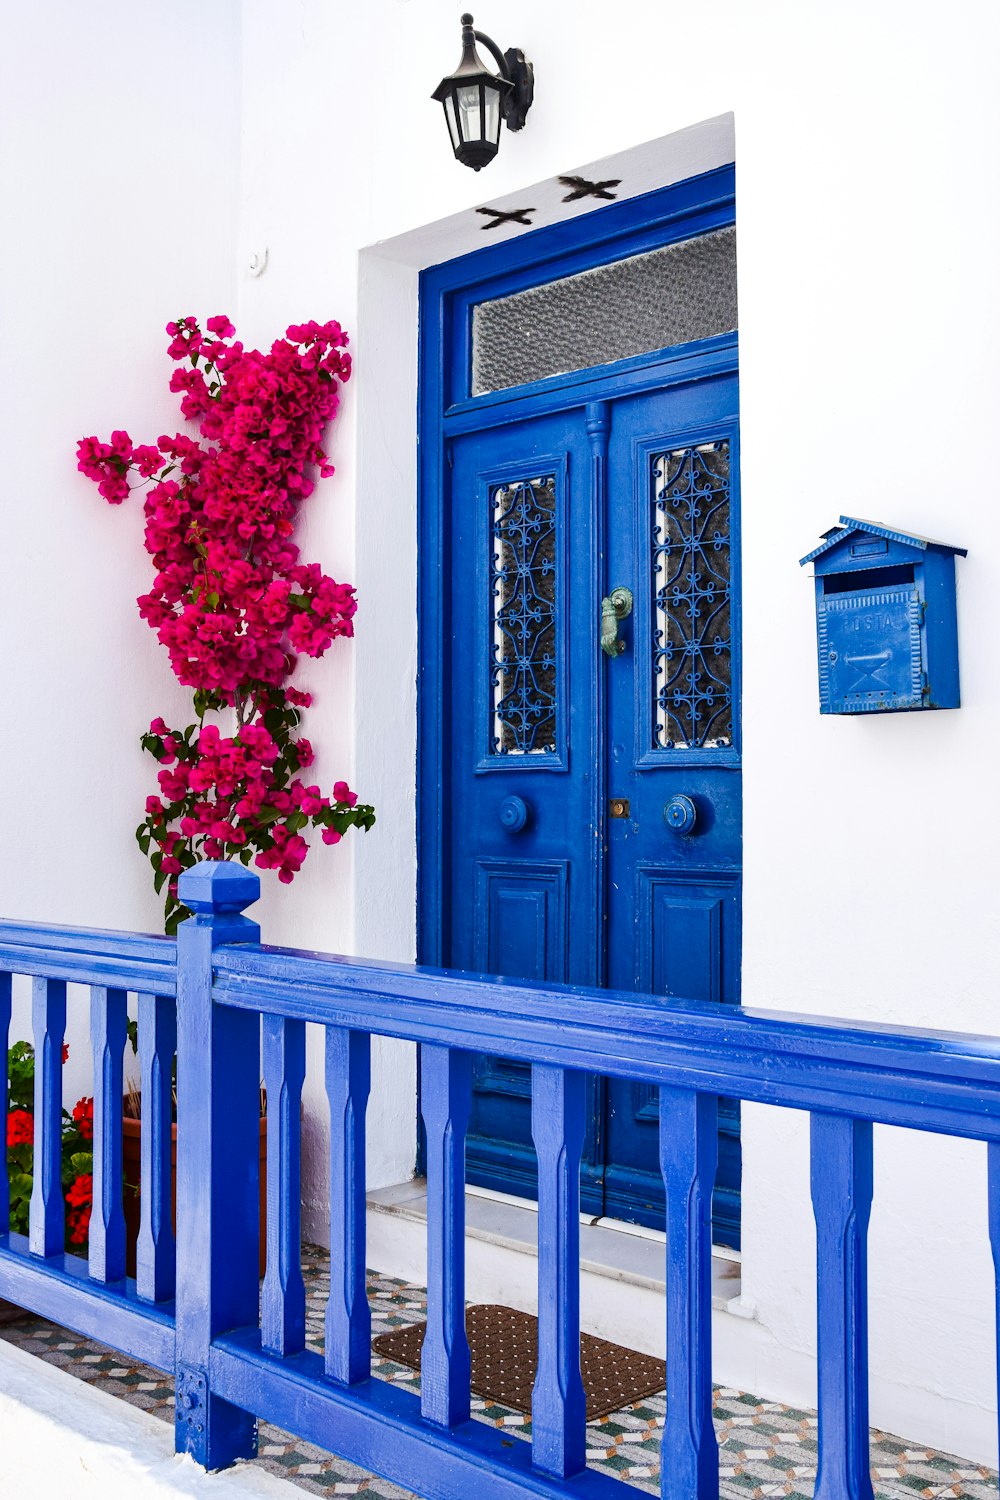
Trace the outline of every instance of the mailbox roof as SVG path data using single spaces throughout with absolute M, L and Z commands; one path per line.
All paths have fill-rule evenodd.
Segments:
M 925 551 L 929 548 L 962 556 L 967 556 L 967 549 L 948 544 L 916 534 L 903 532 L 869 520 L 841 516 L 839 525 L 822 534 L 824 539 L 820 545 L 800 560 L 800 565 L 805 565 L 838 546 L 851 535 L 858 532 L 864 532 Z

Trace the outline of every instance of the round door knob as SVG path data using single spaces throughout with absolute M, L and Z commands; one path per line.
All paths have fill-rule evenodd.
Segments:
M 499 814 L 501 824 L 508 832 L 518 832 L 524 829 L 528 821 L 529 809 L 526 803 L 518 796 L 509 796 L 501 805 Z
M 681 793 L 670 798 L 664 806 L 664 819 L 668 827 L 680 834 L 689 834 L 694 831 L 697 821 L 697 809 L 691 798 Z

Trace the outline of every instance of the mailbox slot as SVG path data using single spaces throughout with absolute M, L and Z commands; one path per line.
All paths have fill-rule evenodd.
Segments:
M 899 584 L 914 583 L 914 569 L 912 565 L 899 565 L 890 567 L 875 568 L 863 571 L 829 575 L 823 578 L 823 590 L 826 595 L 857 591 L 862 589 Z

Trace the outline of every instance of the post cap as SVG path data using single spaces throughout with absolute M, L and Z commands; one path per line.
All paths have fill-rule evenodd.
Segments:
M 181 873 L 178 882 L 178 897 L 181 903 L 194 912 L 220 914 L 239 913 L 260 898 L 260 879 L 257 874 L 237 863 L 226 861 L 205 861 Z

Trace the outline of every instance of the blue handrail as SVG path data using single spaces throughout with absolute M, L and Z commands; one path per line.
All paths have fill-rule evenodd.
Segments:
M 659 1087 L 661 1164 L 666 1191 L 667 1413 L 662 1452 L 663 1493 L 675 1500 L 716 1500 L 719 1456 L 711 1415 L 711 1211 L 720 1095 L 807 1110 L 811 1114 L 812 1200 L 817 1230 L 819 1417 L 818 1500 L 868 1500 L 867 1229 L 872 1197 L 873 1121 L 988 1141 L 990 1233 L 1000 1278 L 1000 1040 L 747 1010 L 261 947 L 257 925 L 242 914 L 259 895 L 258 877 L 236 865 L 204 864 L 182 876 L 181 897 L 194 914 L 173 940 L 26 924 L 0 924 L 0 1050 L 6 1058 L 13 973 L 32 977 L 37 1055 L 35 1186 L 29 1238 L 8 1233 L 5 1180 L 0 1185 L 0 1294 L 176 1375 L 178 1448 L 212 1469 L 254 1454 L 259 1416 L 413 1489 L 436 1496 L 622 1496 L 620 1480 L 585 1469 L 585 1412 L 579 1366 L 579 1172 L 583 1135 L 583 1076 L 590 1071 Z M 539 1352 L 530 1446 L 470 1418 L 469 1353 L 464 1321 L 464 1148 L 476 1051 L 532 1063 L 532 1128 L 539 1168 Z M 421 1102 L 427 1139 L 428 1316 L 419 1396 L 371 1378 L 370 1319 L 365 1288 L 365 1126 L 372 1033 L 421 1043 Z M 90 985 L 95 1078 L 95 1191 L 89 1265 L 63 1251 L 54 1131 L 61 1102 L 60 1048 L 68 982 Z M 300 1251 L 300 1103 L 304 1078 L 306 1022 L 325 1027 L 325 1082 L 330 1108 L 330 1294 L 323 1356 L 307 1351 Z M 143 1174 L 137 1281 L 124 1277 L 120 1094 L 126 993 L 137 993 L 143 1096 Z M 259 1082 L 263 1071 L 268 1100 L 266 1277 L 259 1284 Z M 178 1086 L 177 1237 L 170 1230 L 170 1069 L 176 1037 Z

